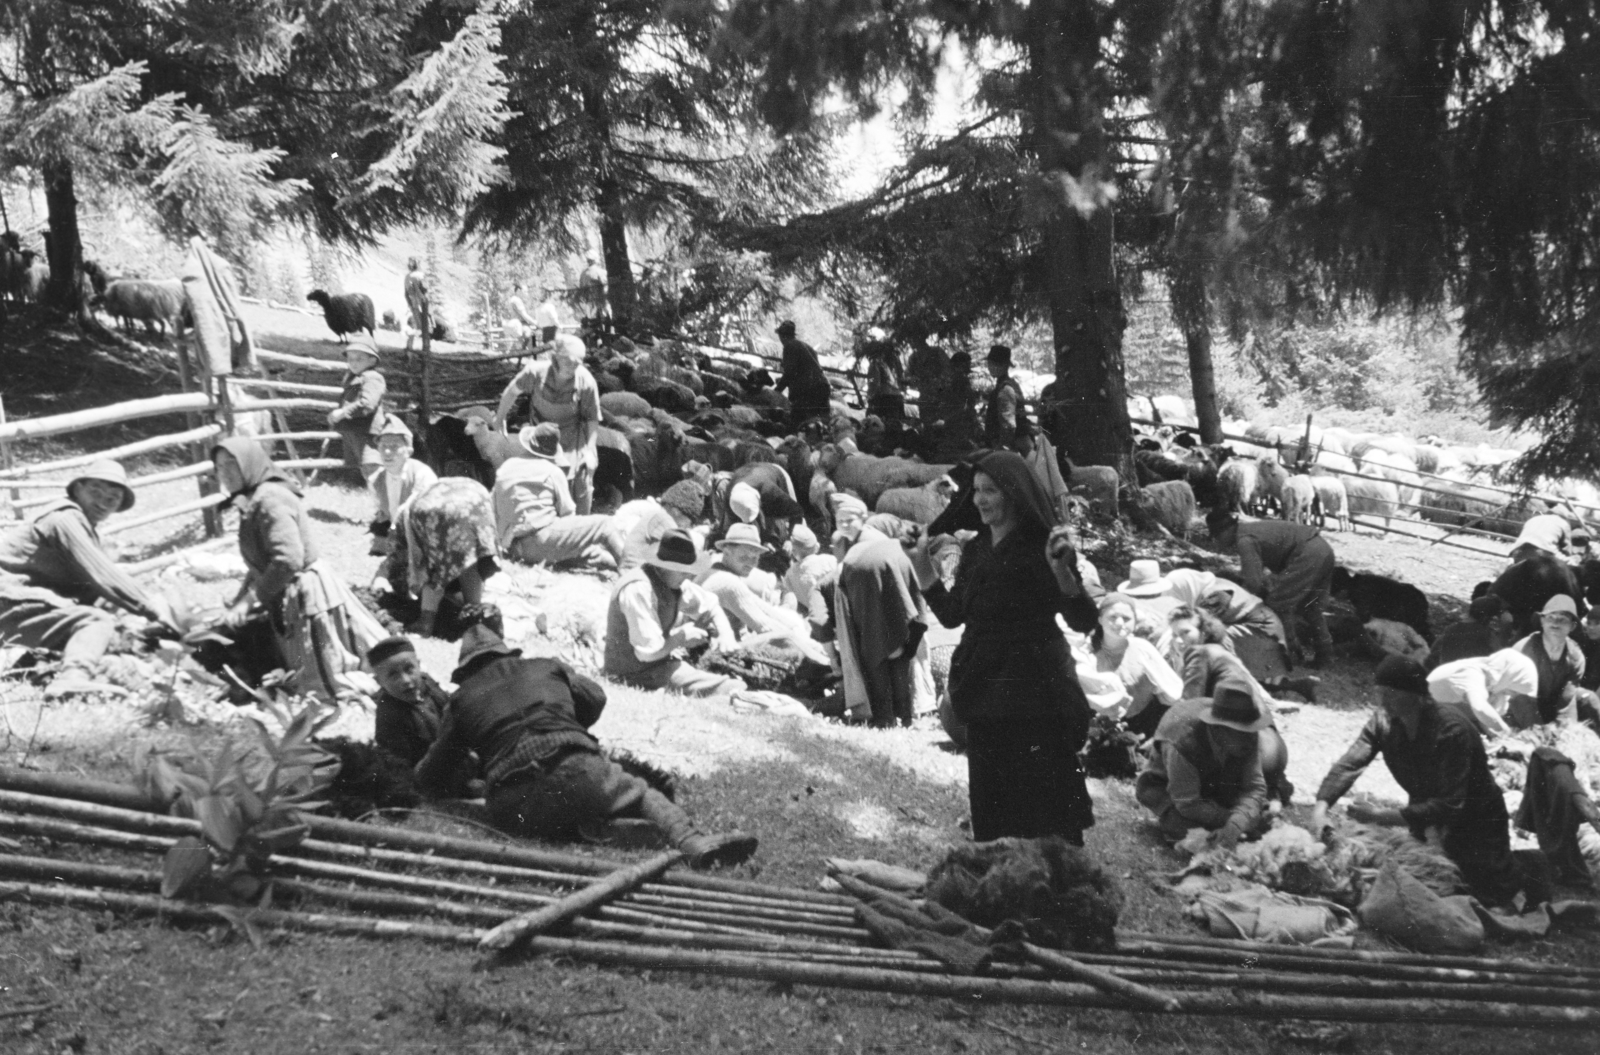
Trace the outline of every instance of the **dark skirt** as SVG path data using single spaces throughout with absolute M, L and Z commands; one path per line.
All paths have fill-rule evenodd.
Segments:
M 1094 823 L 1092 806 L 1078 757 L 1084 739 L 1065 718 L 1034 716 L 996 721 L 974 721 L 968 727 L 969 792 L 973 839 L 982 842 L 1004 837 L 1035 838 L 1057 834 L 1081 846 L 1083 831 Z

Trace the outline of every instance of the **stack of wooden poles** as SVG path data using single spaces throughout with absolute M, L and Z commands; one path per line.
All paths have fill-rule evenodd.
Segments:
M 995 962 L 984 975 L 961 975 L 923 953 L 878 947 L 849 896 L 669 869 L 680 861 L 675 851 L 632 865 L 496 842 L 313 817 L 311 836 L 291 853 L 272 858 L 275 899 L 294 907 L 255 910 L 250 917 L 258 927 L 434 941 L 477 949 L 498 964 L 512 949 L 612 965 L 924 996 L 1242 1017 L 1592 1028 L 1600 1025 L 1600 969 L 1502 960 L 1284 946 L 1121 932 L 1115 954 L 1062 953 L 1026 946 L 1019 962 Z M 151 859 L 142 868 L 0 852 L 0 897 L 201 924 L 228 924 L 230 914 L 212 906 L 159 898 L 158 858 L 181 837 L 199 835 L 198 822 L 163 814 L 138 789 L 0 767 L 0 836 L 97 847 Z

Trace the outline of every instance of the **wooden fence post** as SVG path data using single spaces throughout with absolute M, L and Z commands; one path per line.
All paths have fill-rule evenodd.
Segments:
M 181 390 L 186 393 L 196 388 L 194 365 L 190 359 L 190 352 L 195 339 L 196 330 L 192 329 L 178 337 L 177 347 Z M 221 513 L 213 506 L 207 506 L 201 512 L 206 535 L 210 538 L 218 538 L 223 534 Z M 200 498 L 207 498 L 217 490 L 214 477 L 203 475 L 197 481 Z M 207 443 L 195 443 L 191 456 L 197 461 L 206 460 L 209 452 Z M 191 412 L 185 416 L 187 426 L 191 429 L 199 427 L 201 423 L 200 415 Z M 201 370 L 202 386 L 208 372 Z
M 13 453 L 11 440 L 0 441 L 0 468 L 10 470 L 13 466 Z M 16 507 L 21 498 L 20 491 L 13 487 L 10 491 L 10 499 L 12 510 L 17 519 L 21 519 L 21 513 Z M 3 401 L 3 395 L 0 395 L 0 425 L 5 424 L 7 419 Z

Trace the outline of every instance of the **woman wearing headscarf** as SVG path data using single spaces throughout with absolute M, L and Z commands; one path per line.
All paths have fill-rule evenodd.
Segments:
M 221 623 L 231 630 L 243 626 L 258 607 L 266 612 L 278 642 L 284 669 L 291 671 L 295 690 L 332 700 L 347 690 L 370 694 L 376 688 L 369 678 L 357 677 L 369 649 L 388 635 L 331 569 L 317 559 L 298 485 L 251 439 L 238 437 L 222 441 L 211 450 L 218 482 L 240 514 L 239 548 L 249 573 Z
M 984 841 L 1006 836 L 1035 837 L 1056 834 L 1081 845 L 1083 831 L 1093 824 L 1093 812 L 1077 756 L 1086 739 L 1091 710 L 1077 679 L 1071 652 L 1055 618 L 1060 613 L 1077 632 L 1088 633 L 1098 620 L 1095 607 L 1085 594 L 1076 568 L 1077 554 L 1065 529 L 1056 527 L 1047 497 L 1022 457 L 1012 452 L 993 452 L 978 461 L 972 491 L 983 527 L 964 547 L 952 587 L 939 584 L 925 538 L 913 550 L 913 562 L 927 602 L 944 626 L 965 628 L 951 661 L 948 690 L 956 716 L 968 726 L 969 791 L 974 839 Z
M 577 515 L 588 516 L 592 508 L 592 477 L 598 465 L 598 430 L 600 422 L 599 386 L 583 362 L 587 350 L 581 338 L 571 334 L 560 334 L 554 340 L 550 360 L 529 362 L 505 387 L 494 421 L 495 428 L 503 428 L 520 393 L 529 394 L 529 424 L 552 423 L 560 427 L 560 447 L 556 463 L 567 475 Z
M 61 669 L 46 690 L 47 697 L 123 691 L 92 679 L 91 668 L 108 650 L 116 632 L 116 619 L 98 601 L 169 626 L 174 622 L 170 605 L 162 595 L 145 591 L 103 550 L 96 527 L 110 515 L 130 509 L 136 501 L 124 468 L 116 461 L 102 460 L 83 468 L 65 487 L 65 496 L 0 535 L 0 640 L 23 647 L 56 650 L 61 652 Z

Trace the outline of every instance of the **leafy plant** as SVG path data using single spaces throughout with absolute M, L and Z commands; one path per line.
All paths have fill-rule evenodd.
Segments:
M 170 898 L 186 896 L 225 901 L 267 901 L 270 897 L 270 856 L 298 845 L 310 830 L 300 813 L 323 805 L 317 799 L 331 778 L 327 768 L 333 757 L 312 741 L 314 735 L 338 716 L 338 710 L 313 699 L 291 715 L 284 701 L 262 695 L 262 706 L 282 723 L 284 732 L 278 737 L 257 719 L 247 719 L 255 731 L 254 744 L 226 741 L 212 758 L 199 760 L 197 773 L 176 765 L 159 755 L 150 756 L 144 769 L 149 791 L 201 823 L 202 838 L 185 837 L 170 849 L 164 862 L 162 896 Z

